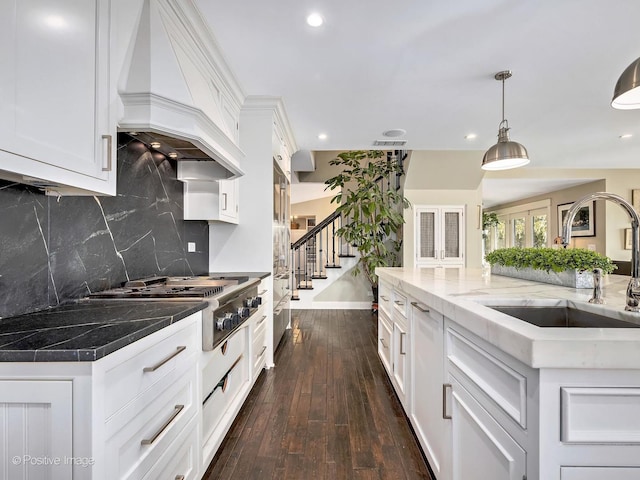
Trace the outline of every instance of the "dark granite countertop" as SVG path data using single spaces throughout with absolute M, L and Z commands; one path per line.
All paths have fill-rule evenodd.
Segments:
M 65 304 L 39 312 L 0 319 L 0 361 L 9 362 L 59 362 L 94 361 L 205 308 L 208 303 L 200 301 L 154 301 L 82 300 L 77 302 Z

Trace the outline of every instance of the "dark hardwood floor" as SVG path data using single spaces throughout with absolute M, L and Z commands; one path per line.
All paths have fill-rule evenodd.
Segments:
M 205 475 L 204 480 L 288 479 L 432 479 L 409 425 L 377 354 L 377 318 L 365 310 L 292 310 L 292 329 L 287 331 L 276 353 L 274 368 L 263 371 Z

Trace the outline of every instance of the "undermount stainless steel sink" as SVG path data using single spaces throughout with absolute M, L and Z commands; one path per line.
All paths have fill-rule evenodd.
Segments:
M 630 322 L 586 311 L 570 306 L 501 306 L 485 305 L 488 307 L 524 321 L 531 324 L 541 327 L 586 328 L 639 328 L 640 324 Z

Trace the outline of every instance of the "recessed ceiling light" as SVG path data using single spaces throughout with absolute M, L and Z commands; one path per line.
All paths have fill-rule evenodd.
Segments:
M 322 16 L 320 14 L 316 13 L 311 13 L 306 19 L 307 24 L 310 26 L 314 27 L 318 27 L 322 25 L 324 21 Z
M 406 130 L 402 129 L 391 129 L 386 131 L 385 132 L 384 130 L 383 135 L 387 137 L 397 137 L 407 134 Z
M 318 135 L 318 139 L 322 140 L 326 140 L 328 137 L 326 133 L 321 133 Z
M 130 134 L 129 135 L 133 136 L 137 136 L 138 134 L 138 132 L 132 131 L 128 133 Z
M 170 152 L 168 155 L 170 158 L 175 159 L 179 156 L 178 155 L 176 152 Z
M 464 138 L 468 140 L 472 140 L 477 138 L 477 134 L 474 133 L 470 133 L 466 135 L 465 136 Z
M 66 21 L 62 16 L 58 15 L 51 15 L 47 17 L 46 17 L 45 21 L 48 26 L 55 29 L 62 29 L 68 26 Z
M 618 137 L 621 139 L 627 139 L 632 137 L 634 135 L 632 134 L 623 134 Z
M 161 143 L 159 142 L 151 142 L 150 145 L 151 148 L 158 149 L 161 147 Z

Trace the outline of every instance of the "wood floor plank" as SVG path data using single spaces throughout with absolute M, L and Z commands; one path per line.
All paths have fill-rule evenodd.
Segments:
M 293 310 L 291 330 L 287 330 L 274 358 L 275 368 L 263 371 L 205 475 L 203 480 L 303 479 L 430 480 L 429 471 L 396 395 L 377 354 L 377 318 L 366 310 Z

